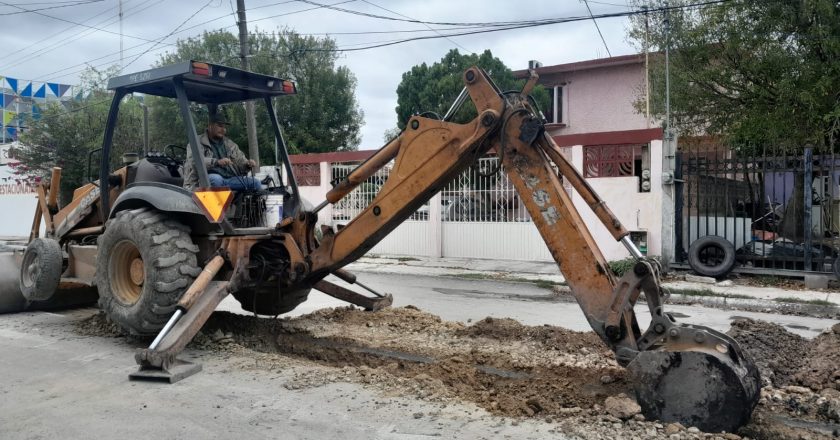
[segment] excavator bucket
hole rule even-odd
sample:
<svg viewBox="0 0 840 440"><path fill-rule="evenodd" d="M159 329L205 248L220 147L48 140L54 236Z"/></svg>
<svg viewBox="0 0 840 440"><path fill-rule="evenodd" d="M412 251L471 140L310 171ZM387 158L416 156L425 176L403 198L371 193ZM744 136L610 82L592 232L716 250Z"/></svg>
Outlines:
<svg viewBox="0 0 840 440"><path fill-rule="evenodd" d="M677 351L653 350L639 353L628 366L637 399L646 418L666 422L678 422L686 426L694 426L706 432L734 432L748 422L760 396L761 379L754 362L739 349L735 341L715 331L717 336L730 340L733 345L719 345L715 351Z"/></svg>

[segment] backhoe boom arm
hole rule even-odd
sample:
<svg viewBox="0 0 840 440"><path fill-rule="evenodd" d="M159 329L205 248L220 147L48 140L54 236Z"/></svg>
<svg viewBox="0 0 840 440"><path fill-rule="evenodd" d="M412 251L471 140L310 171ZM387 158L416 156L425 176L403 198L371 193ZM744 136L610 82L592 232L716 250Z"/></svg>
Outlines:
<svg viewBox="0 0 840 440"><path fill-rule="evenodd" d="M645 258L629 239L628 232L544 131L543 122L525 95L537 82L534 74L522 92L501 93L482 70L474 66L465 72L463 81L479 115L466 125L414 115L408 122L406 129L327 193L327 203L337 202L393 159L390 175L368 207L337 232L325 228L325 236L309 256L309 279L315 282L362 256L458 174L485 153L494 150L593 330L616 354L616 360L630 371L639 402L646 416L666 421L677 421L706 430L734 430L748 420L757 401L760 382L757 370L731 337L704 327L678 323L663 310L659 263ZM590 231L560 182L568 181L615 239L623 243L638 261L633 269L616 280ZM652 319L646 331L640 328L633 308L643 292Z"/></svg>

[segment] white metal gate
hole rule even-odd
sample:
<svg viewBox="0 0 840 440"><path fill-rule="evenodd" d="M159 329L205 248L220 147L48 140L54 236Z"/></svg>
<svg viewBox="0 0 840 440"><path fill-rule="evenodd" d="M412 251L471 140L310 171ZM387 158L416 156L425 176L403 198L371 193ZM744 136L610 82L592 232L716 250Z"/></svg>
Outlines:
<svg viewBox="0 0 840 440"><path fill-rule="evenodd" d="M553 261L551 256L514 188L495 157L487 157L481 159L455 179L371 250L371 254L495 259ZM333 206L333 225L345 223L364 209L373 199L386 179L392 167L393 162L382 169ZM331 166L333 179L341 179L351 172L357 164L336 163Z"/></svg>

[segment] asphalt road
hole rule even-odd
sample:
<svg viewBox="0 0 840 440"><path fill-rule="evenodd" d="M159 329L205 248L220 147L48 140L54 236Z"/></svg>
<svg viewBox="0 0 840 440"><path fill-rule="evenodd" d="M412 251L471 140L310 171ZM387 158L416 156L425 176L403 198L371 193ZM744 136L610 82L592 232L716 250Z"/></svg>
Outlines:
<svg viewBox="0 0 840 440"><path fill-rule="evenodd" d="M589 331L590 327L577 304L557 297L549 290L530 283L503 282L488 280L471 280L454 278L357 272L358 281L382 293L394 294L394 307L413 305L425 311L438 315L447 320L465 322L476 321L488 316L513 318L526 325L555 325L578 331ZM698 306L666 305L666 311L672 313L678 321L708 326L719 331L727 331L733 318L745 317L773 322L786 327L789 331L811 338L837 322L833 320L787 315L726 310ZM319 308L340 306L344 303L313 290L307 302L298 307L293 313L299 314L308 313ZM640 303L635 308L641 327L645 328L651 319L646 304ZM237 302L229 297L220 307L233 311L239 309ZM331 276L330 281L346 286L348 285Z"/></svg>
<svg viewBox="0 0 840 440"><path fill-rule="evenodd" d="M134 348L122 339L82 336L75 332L73 323L96 312L90 308L56 312L28 312L0 316L0 439L93 438L207 439L212 438L331 439L513 438L520 439L561 438L552 425L541 421L515 421L496 417L470 405L441 405L405 398L385 397L358 384L338 383L315 388L288 389L283 386L307 365L273 371L245 368L251 360L235 356L188 351L184 356L202 362L205 371L173 385L129 381L126 376L136 368L133 361ZM395 295L395 307L411 304L449 320L475 321L488 316L514 318L526 324L555 324L578 330L588 329L577 304L559 301L550 291L528 284L430 277L360 273L359 280L373 288ZM758 317L785 325L810 337L835 321L777 315L737 313L682 305L671 309L688 322L698 323L725 330L733 315ZM293 314L307 313L318 308L344 304L317 292ZM228 297L221 308L241 311L235 301Z"/></svg>

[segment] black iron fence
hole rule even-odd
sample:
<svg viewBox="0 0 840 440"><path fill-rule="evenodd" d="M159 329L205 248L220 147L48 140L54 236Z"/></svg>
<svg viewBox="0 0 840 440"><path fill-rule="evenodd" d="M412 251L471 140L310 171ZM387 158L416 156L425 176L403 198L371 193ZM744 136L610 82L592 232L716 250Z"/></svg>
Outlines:
<svg viewBox="0 0 840 440"><path fill-rule="evenodd" d="M720 236L733 245L737 267L769 272L780 269L799 271L832 272L840 244L840 154L815 154L811 148L777 149L747 147L731 148L707 141L681 141L677 159L675 260L679 263L688 263L690 245L704 236Z"/></svg>

